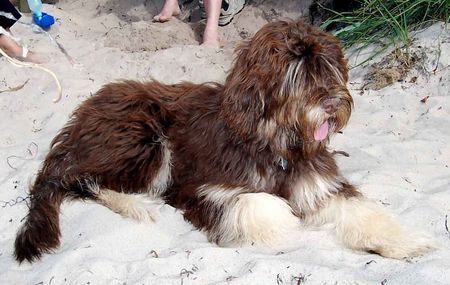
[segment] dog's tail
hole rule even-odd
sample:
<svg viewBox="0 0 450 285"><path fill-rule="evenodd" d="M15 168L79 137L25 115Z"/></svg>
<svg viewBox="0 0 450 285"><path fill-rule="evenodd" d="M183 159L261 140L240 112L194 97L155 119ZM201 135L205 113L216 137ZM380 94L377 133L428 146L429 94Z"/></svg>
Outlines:
<svg viewBox="0 0 450 285"><path fill-rule="evenodd" d="M30 262L40 259L43 253L50 253L59 246L61 233L60 234L59 217L60 207L64 199L95 199L95 193L90 191L91 185L88 180L74 180L73 182L63 181L60 176L53 177L52 175L48 175L48 170L52 168L52 165L46 164L43 170L39 174L31 190L29 209L25 222L19 230L15 242L15 250L14 254L17 261L20 263L26 260Z"/></svg>
<svg viewBox="0 0 450 285"><path fill-rule="evenodd" d="M60 206L66 195L61 186L58 182L45 180L38 177L31 192L31 198L29 212L24 223L18 233L15 242L15 258L20 263L25 260L32 262L40 258L43 253L47 253L59 246L60 231L59 222L59 212Z"/></svg>

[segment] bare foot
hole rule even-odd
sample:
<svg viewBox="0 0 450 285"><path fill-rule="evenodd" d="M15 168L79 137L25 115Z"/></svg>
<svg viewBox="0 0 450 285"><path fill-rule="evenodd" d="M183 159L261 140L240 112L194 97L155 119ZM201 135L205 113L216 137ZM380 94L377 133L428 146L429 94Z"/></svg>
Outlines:
<svg viewBox="0 0 450 285"><path fill-rule="evenodd" d="M163 7L161 11L158 15L154 16L153 19L156 22L161 22L161 23L169 21L172 16L176 16L180 15L181 11L178 4L178 0L166 0Z"/></svg>
<svg viewBox="0 0 450 285"><path fill-rule="evenodd" d="M220 47L220 44L218 36L218 32L216 28L212 29L205 28L207 29L204 30L203 41L202 46L217 48Z"/></svg>
<svg viewBox="0 0 450 285"><path fill-rule="evenodd" d="M39 64L47 63L48 62L48 58L45 57L40 54L33 52L29 51L26 57L25 58L21 58L21 60L34 63Z"/></svg>
<svg viewBox="0 0 450 285"><path fill-rule="evenodd" d="M203 46L213 48L219 48L220 46L220 42L218 41L205 41L200 45Z"/></svg>
<svg viewBox="0 0 450 285"><path fill-rule="evenodd" d="M40 64L46 62L45 58L37 54L32 52L25 48L19 45L16 41L9 37L5 35L0 34L0 48L9 56L16 59L23 61L35 63Z"/></svg>

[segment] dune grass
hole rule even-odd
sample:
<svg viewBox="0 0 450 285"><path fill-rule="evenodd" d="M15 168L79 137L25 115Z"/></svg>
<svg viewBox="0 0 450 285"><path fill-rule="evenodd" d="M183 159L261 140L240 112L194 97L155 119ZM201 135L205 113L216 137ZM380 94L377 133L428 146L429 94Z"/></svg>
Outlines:
<svg viewBox="0 0 450 285"><path fill-rule="evenodd" d="M450 18L449 12L450 8L450 0L360 0L362 6L354 11L341 13L330 10L335 16L325 21L322 25L323 29L333 23L341 23L347 26L333 33L340 38L345 48L358 44L362 48L372 44L381 44L382 48L374 56L388 47L395 43L403 43L407 49L411 45L410 32L427 26L437 21L449 22Z"/></svg>

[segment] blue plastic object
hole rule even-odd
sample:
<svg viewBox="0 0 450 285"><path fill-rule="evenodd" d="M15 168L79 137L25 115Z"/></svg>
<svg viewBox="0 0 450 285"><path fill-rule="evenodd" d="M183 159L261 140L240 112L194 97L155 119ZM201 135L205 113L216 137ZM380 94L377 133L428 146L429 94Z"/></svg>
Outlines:
<svg viewBox="0 0 450 285"><path fill-rule="evenodd" d="M42 4L41 0L27 0L30 10L33 11L33 19L35 23L39 26L44 29L48 29L49 27L55 23L53 16L50 15L41 11L42 9Z"/></svg>
<svg viewBox="0 0 450 285"><path fill-rule="evenodd" d="M54 18L54 17L46 13L42 12L40 17L36 14L33 15L33 19L35 23L39 26L44 29L48 29L52 25L55 23Z"/></svg>
<svg viewBox="0 0 450 285"><path fill-rule="evenodd" d="M28 4L29 7L31 11L39 17L41 16L42 4L41 0L27 0Z"/></svg>

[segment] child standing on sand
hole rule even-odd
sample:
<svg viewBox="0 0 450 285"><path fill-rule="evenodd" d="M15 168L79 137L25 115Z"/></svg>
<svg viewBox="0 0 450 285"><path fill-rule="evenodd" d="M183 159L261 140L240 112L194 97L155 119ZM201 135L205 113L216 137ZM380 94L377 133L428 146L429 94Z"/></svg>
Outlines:
<svg viewBox="0 0 450 285"><path fill-rule="evenodd" d="M203 36L203 45L214 47L219 47L218 26L224 26L231 22L234 16L241 11L245 4L245 0L199 0L199 5L205 13L206 19L206 24ZM178 16L181 12L179 7L178 0L165 0L165 3L160 13L154 17L154 21L161 22L169 21L172 16Z"/></svg>

